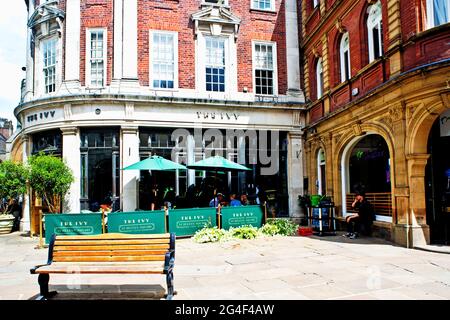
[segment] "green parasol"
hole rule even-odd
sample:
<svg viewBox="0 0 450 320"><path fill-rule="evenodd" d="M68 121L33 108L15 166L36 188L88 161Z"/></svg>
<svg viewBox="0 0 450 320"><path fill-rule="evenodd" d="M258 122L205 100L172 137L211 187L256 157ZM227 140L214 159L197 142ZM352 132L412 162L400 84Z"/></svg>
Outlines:
<svg viewBox="0 0 450 320"><path fill-rule="evenodd" d="M159 156L154 155L146 159L133 164L122 169L125 170L138 170L165 171L181 169L186 169L186 167L182 165L172 161Z"/></svg>

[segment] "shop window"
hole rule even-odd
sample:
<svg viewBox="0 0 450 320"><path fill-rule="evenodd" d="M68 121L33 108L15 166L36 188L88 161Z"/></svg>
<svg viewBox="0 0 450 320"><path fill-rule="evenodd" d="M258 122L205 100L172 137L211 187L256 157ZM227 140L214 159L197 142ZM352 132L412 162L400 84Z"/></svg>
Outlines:
<svg viewBox="0 0 450 320"><path fill-rule="evenodd" d="M150 77L153 88L165 88L172 89L177 87L176 80L177 80L178 56L177 44L178 42L176 33L170 32L153 32L151 35L151 72Z"/></svg>
<svg viewBox="0 0 450 320"><path fill-rule="evenodd" d="M351 78L350 56L349 35L347 31L342 37L341 41L340 42L340 64L341 82L345 82Z"/></svg>
<svg viewBox="0 0 450 320"><path fill-rule="evenodd" d="M383 55L383 40L382 19L381 2L379 1L368 8L367 30L368 36L369 60L369 63L377 59Z"/></svg>
<svg viewBox="0 0 450 320"><path fill-rule="evenodd" d="M436 27L440 25L445 24L450 22L450 0L427 0L427 8L426 6L427 14L427 24L428 28Z"/></svg>
<svg viewBox="0 0 450 320"><path fill-rule="evenodd" d="M52 130L50 131L46 131L33 134L32 154L36 154L40 152L47 154L62 155L62 135L60 130Z"/></svg>
<svg viewBox="0 0 450 320"><path fill-rule="evenodd" d="M254 77L255 93L259 95L272 95L277 92L276 85L277 80L276 69L276 43L254 43L254 56L253 60L255 65L254 66Z"/></svg>

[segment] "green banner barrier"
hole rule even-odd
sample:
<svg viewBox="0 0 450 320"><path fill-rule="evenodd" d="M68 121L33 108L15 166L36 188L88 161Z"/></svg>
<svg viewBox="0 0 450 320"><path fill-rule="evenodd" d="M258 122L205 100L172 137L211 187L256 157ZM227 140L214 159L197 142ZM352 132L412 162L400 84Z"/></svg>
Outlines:
<svg viewBox="0 0 450 320"><path fill-rule="evenodd" d="M231 227L239 227L245 225L250 225L258 228L262 226L263 212L262 208L258 205L254 205L252 206L245 206L229 207L225 207L221 208L221 212L222 220L221 225L222 229L228 230Z"/></svg>
<svg viewBox="0 0 450 320"><path fill-rule="evenodd" d="M169 232L174 233L178 236L187 236L194 235L196 231L202 229L206 225L217 226L216 208L193 208L191 209L175 209L169 211Z"/></svg>
<svg viewBox="0 0 450 320"><path fill-rule="evenodd" d="M108 233L144 234L159 234L166 233L165 216L165 211L145 211L139 212L123 212L109 213L108 216L107 223Z"/></svg>
<svg viewBox="0 0 450 320"><path fill-rule="evenodd" d="M61 213L63 214L45 214L45 238L46 244L48 244L53 234L60 235L94 235L102 233L102 213L90 213L82 214L84 213L77 214L73 213L67 214Z"/></svg>

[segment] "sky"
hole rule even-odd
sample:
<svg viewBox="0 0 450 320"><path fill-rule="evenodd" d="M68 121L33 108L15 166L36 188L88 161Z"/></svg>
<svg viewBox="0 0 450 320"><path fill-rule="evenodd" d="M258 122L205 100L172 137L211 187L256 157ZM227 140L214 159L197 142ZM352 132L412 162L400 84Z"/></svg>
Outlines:
<svg viewBox="0 0 450 320"><path fill-rule="evenodd" d="M11 119L16 127L16 122L13 111L20 101L20 87L21 81L25 76L25 72L21 70L26 64L27 11L24 0L10 0L7 4L0 12L0 117Z"/></svg>

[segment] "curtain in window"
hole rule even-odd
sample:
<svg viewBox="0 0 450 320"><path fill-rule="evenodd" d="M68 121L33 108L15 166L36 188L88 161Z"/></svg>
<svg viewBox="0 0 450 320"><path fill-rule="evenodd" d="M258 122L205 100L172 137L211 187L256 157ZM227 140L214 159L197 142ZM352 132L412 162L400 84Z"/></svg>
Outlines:
<svg viewBox="0 0 450 320"><path fill-rule="evenodd" d="M449 0L433 0L434 14L434 22L435 26L441 25L446 23L450 21L449 16Z"/></svg>

